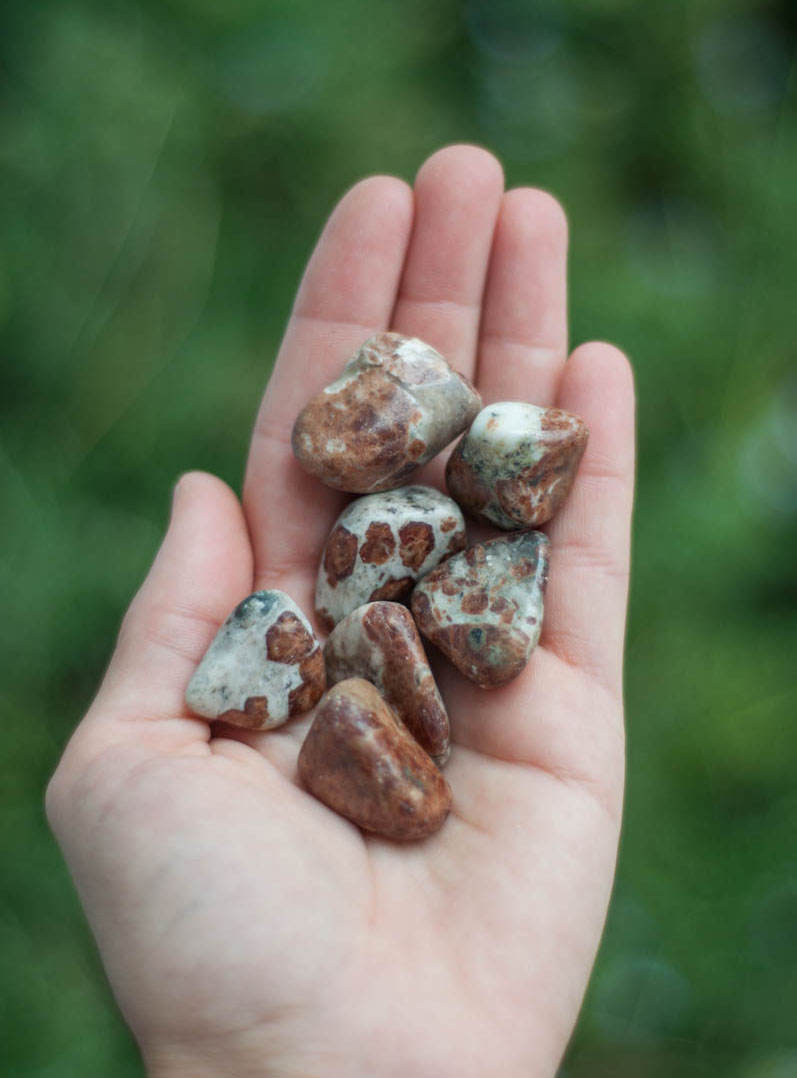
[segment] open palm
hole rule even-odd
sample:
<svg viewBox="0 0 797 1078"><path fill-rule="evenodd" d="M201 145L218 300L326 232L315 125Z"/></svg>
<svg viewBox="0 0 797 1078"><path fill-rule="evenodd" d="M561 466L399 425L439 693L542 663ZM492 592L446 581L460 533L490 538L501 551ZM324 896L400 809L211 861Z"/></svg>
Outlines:
<svg viewBox="0 0 797 1078"><path fill-rule="evenodd" d="M48 810L99 944L113 989L153 1074L512 1076L553 1076L573 1026L599 940L612 880L622 803L623 746L621 673L633 476L633 388L627 362L608 344L584 344L567 359L565 218L553 198L528 188L504 192L499 163L482 149L450 146L425 162L413 190L397 179L376 176L355 186L336 208L309 263L254 433L242 504L214 477L191 473L178 484L170 529L149 576L130 608L106 679L49 785ZM310 717L256 735L190 718L183 704L184 687L222 619L254 587L279 587L309 612L322 543L345 500L302 472L290 453L290 432L295 415L370 333L386 328L422 337L475 381L485 400L518 399L570 409L585 417L592 436L569 501L548 529L553 551L542 639L525 673L503 689L485 693L441 665L441 687L451 718L454 750L446 774L454 793L452 814L440 832L422 843L402 845L364 834L300 789L295 760ZM440 486L439 459L421 477Z"/></svg>

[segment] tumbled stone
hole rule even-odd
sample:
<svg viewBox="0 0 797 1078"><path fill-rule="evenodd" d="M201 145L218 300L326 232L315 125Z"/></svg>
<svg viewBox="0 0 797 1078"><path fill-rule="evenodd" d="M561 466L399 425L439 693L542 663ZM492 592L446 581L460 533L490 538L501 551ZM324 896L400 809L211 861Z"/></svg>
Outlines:
<svg viewBox="0 0 797 1078"><path fill-rule="evenodd" d="M421 839L438 830L448 814L451 802L451 789L429 757L409 733L372 684L362 679L353 678L338 682L322 699L298 757L298 772L305 787L328 806L366 830L397 840Z"/></svg>
<svg viewBox="0 0 797 1078"><path fill-rule="evenodd" d="M441 354L420 340L386 332L369 338L344 368L339 378L313 397L295 421L292 437L293 452L303 468L333 488L358 493L371 493L401 486L419 466L432 458L468 426L481 406L481 399L469 381L452 368Z"/></svg>
<svg viewBox="0 0 797 1078"><path fill-rule="evenodd" d="M441 650L463 674L484 689L505 685L522 671L539 639L543 614L543 596L547 578L549 542L541 532L529 531L499 537L473 546L455 556L423 578L412 593L411 608L421 632Z"/></svg>
<svg viewBox="0 0 797 1078"><path fill-rule="evenodd" d="M345 617L334 629L325 644L324 653L328 684L332 685L348 678L361 677L371 682L418 742L441 768L450 755L449 726L448 717L430 667L414 620L407 608L394 602L378 601L362 606Z"/></svg>
<svg viewBox="0 0 797 1078"><path fill-rule="evenodd" d="M328 630L349 613L365 603L382 599L396 601L408 598L417 580L448 556L463 549L466 543L464 517L453 499L430 487L415 485L359 498L352 502L337 520L326 542L317 579L315 602L318 618Z"/></svg>
<svg viewBox="0 0 797 1078"><path fill-rule="evenodd" d="M282 591L257 591L242 601L223 623L198 666L186 690L186 703L194 713L212 720L218 719L244 728L261 730L278 726L290 717L311 709L324 692L326 680L322 650L308 620L294 601Z"/></svg>
<svg viewBox="0 0 797 1078"><path fill-rule="evenodd" d="M588 429L577 415L558 409L547 409L520 402L500 402L483 408L449 457L445 476L449 492L467 511L506 530L522 529L542 524L551 518L563 503L571 487L588 439Z"/></svg>

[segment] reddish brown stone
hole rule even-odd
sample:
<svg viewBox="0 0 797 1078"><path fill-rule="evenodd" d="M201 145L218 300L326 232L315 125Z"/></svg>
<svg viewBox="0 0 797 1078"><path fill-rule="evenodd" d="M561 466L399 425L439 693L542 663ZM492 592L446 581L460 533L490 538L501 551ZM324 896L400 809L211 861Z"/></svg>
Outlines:
<svg viewBox="0 0 797 1078"><path fill-rule="evenodd" d="M293 451L302 467L331 487L358 493L370 493L395 488L405 482L416 468L436 454L470 423L481 403L471 384L453 371L442 356L423 342L386 332L369 339L346 366L338 380L314 396L298 416L292 434Z"/></svg>
<svg viewBox="0 0 797 1078"><path fill-rule="evenodd" d="M373 370L366 380L351 381L335 393L322 393L313 398L298 417L293 434L294 451L303 467L327 484L338 489L368 492L384 489L384 476L389 486L396 485L395 476L407 460L411 426L421 417L413 399L390 379L386 372ZM334 444L346 447L339 453L326 453L325 446ZM309 447L303 440L309 438Z"/></svg>
<svg viewBox="0 0 797 1078"><path fill-rule="evenodd" d="M457 527L457 521L454 517L449 517L442 521L440 525L440 530L444 533L451 531Z"/></svg>
<svg viewBox="0 0 797 1078"><path fill-rule="evenodd" d="M360 548L360 557L364 563L384 564L390 557L395 549L396 541L391 528L389 524L381 522L373 522L367 528L365 540Z"/></svg>
<svg viewBox="0 0 797 1078"><path fill-rule="evenodd" d="M324 553L324 568L329 586L334 588L340 580L344 579L352 573L356 561L358 545L357 538L342 525L337 525L328 538Z"/></svg>
<svg viewBox="0 0 797 1078"><path fill-rule="evenodd" d="M292 664L307 656L317 644L312 635L303 625L297 616L289 611L284 611L266 633L267 653L269 659L281 663Z"/></svg>
<svg viewBox="0 0 797 1078"><path fill-rule="evenodd" d="M359 678L343 680L331 689L322 700L298 757L299 775L306 788L321 801L362 828L395 840L413 840L428 837L442 826L450 810L451 791L439 771L371 684Z"/></svg>

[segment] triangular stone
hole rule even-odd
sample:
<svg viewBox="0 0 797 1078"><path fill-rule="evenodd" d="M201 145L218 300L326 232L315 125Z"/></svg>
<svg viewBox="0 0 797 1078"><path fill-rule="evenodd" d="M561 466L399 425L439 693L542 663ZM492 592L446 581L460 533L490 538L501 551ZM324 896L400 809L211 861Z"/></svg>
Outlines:
<svg viewBox="0 0 797 1078"><path fill-rule="evenodd" d="M212 720L218 719L250 729L268 729L279 725L292 716L311 709L325 690L325 673L322 649L308 620L294 601L280 590L255 592L242 601L223 623L196 670L186 690L186 703L194 713Z"/></svg>
<svg viewBox="0 0 797 1078"><path fill-rule="evenodd" d="M447 817L451 802L450 788L435 765L384 701L374 686L362 679L352 678L340 682L327 692L318 707L311 727L299 753L298 770L305 787L321 801L365 830L396 840L421 839L437 831Z"/></svg>

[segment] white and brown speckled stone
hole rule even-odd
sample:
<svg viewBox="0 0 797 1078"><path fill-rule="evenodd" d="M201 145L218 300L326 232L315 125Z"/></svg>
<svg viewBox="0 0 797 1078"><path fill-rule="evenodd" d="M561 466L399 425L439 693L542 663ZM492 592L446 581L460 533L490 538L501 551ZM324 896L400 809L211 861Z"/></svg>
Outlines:
<svg viewBox="0 0 797 1078"><path fill-rule="evenodd" d="M452 791L429 757L409 733L372 684L362 679L352 678L337 683L322 699L298 757L298 773L307 790L331 808L362 828L395 840L415 840L424 838L441 828L450 810Z"/></svg>
<svg viewBox="0 0 797 1078"><path fill-rule="evenodd" d="M475 545L455 556L422 579L413 592L411 607L420 631L445 654L463 674L483 688L497 687L505 684L521 673L538 641L542 625L544 588L547 580L549 541L542 532L528 531L503 536Z"/></svg>
<svg viewBox="0 0 797 1078"><path fill-rule="evenodd" d="M450 752L450 736L448 716L426 656L420 636L412 616L407 608L394 602L378 601L362 606L345 617L333 630L325 644L324 653L328 684L332 685L347 678L360 677L372 683L419 743L440 768L447 762Z"/></svg>
<svg viewBox="0 0 797 1078"><path fill-rule="evenodd" d="M186 690L186 703L194 713L212 720L218 719L250 729L270 729L313 707L325 690L325 672L322 650L308 620L294 601L282 591L257 591L242 601L223 623L196 670Z"/></svg>
<svg viewBox="0 0 797 1078"><path fill-rule="evenodd" d="M505 530L525 529L548 521L563 503L571 487L588 439L588 429L577 415L558 409L547 409L520 402L498 402L482 409L449 458L445 479L450 493L466 511Z"/></svg>
<svg viewBox="0 0 797 1078"><path fill-rule="evenodd" d="M451 554L462 550L466 544L464 517L454 500L433 488L416 485L355 499L341 514L327 539L318 573L315 604L320 621L328 630L357 607L381 599L397 601L408 597L417 580Z"/></svg>
<svg viewBox="0 0 797 1078"><path fill-rule="evenodd" d="M292 437L293 452L303 468L333 488L356 493L371 493L401 486L419 466L431 459L469 425L481 406L481 398L467 379L454 370L440 353L420 340L386 332L369 338L345 367L339 378L313 397L295 421Z"/></svg>

